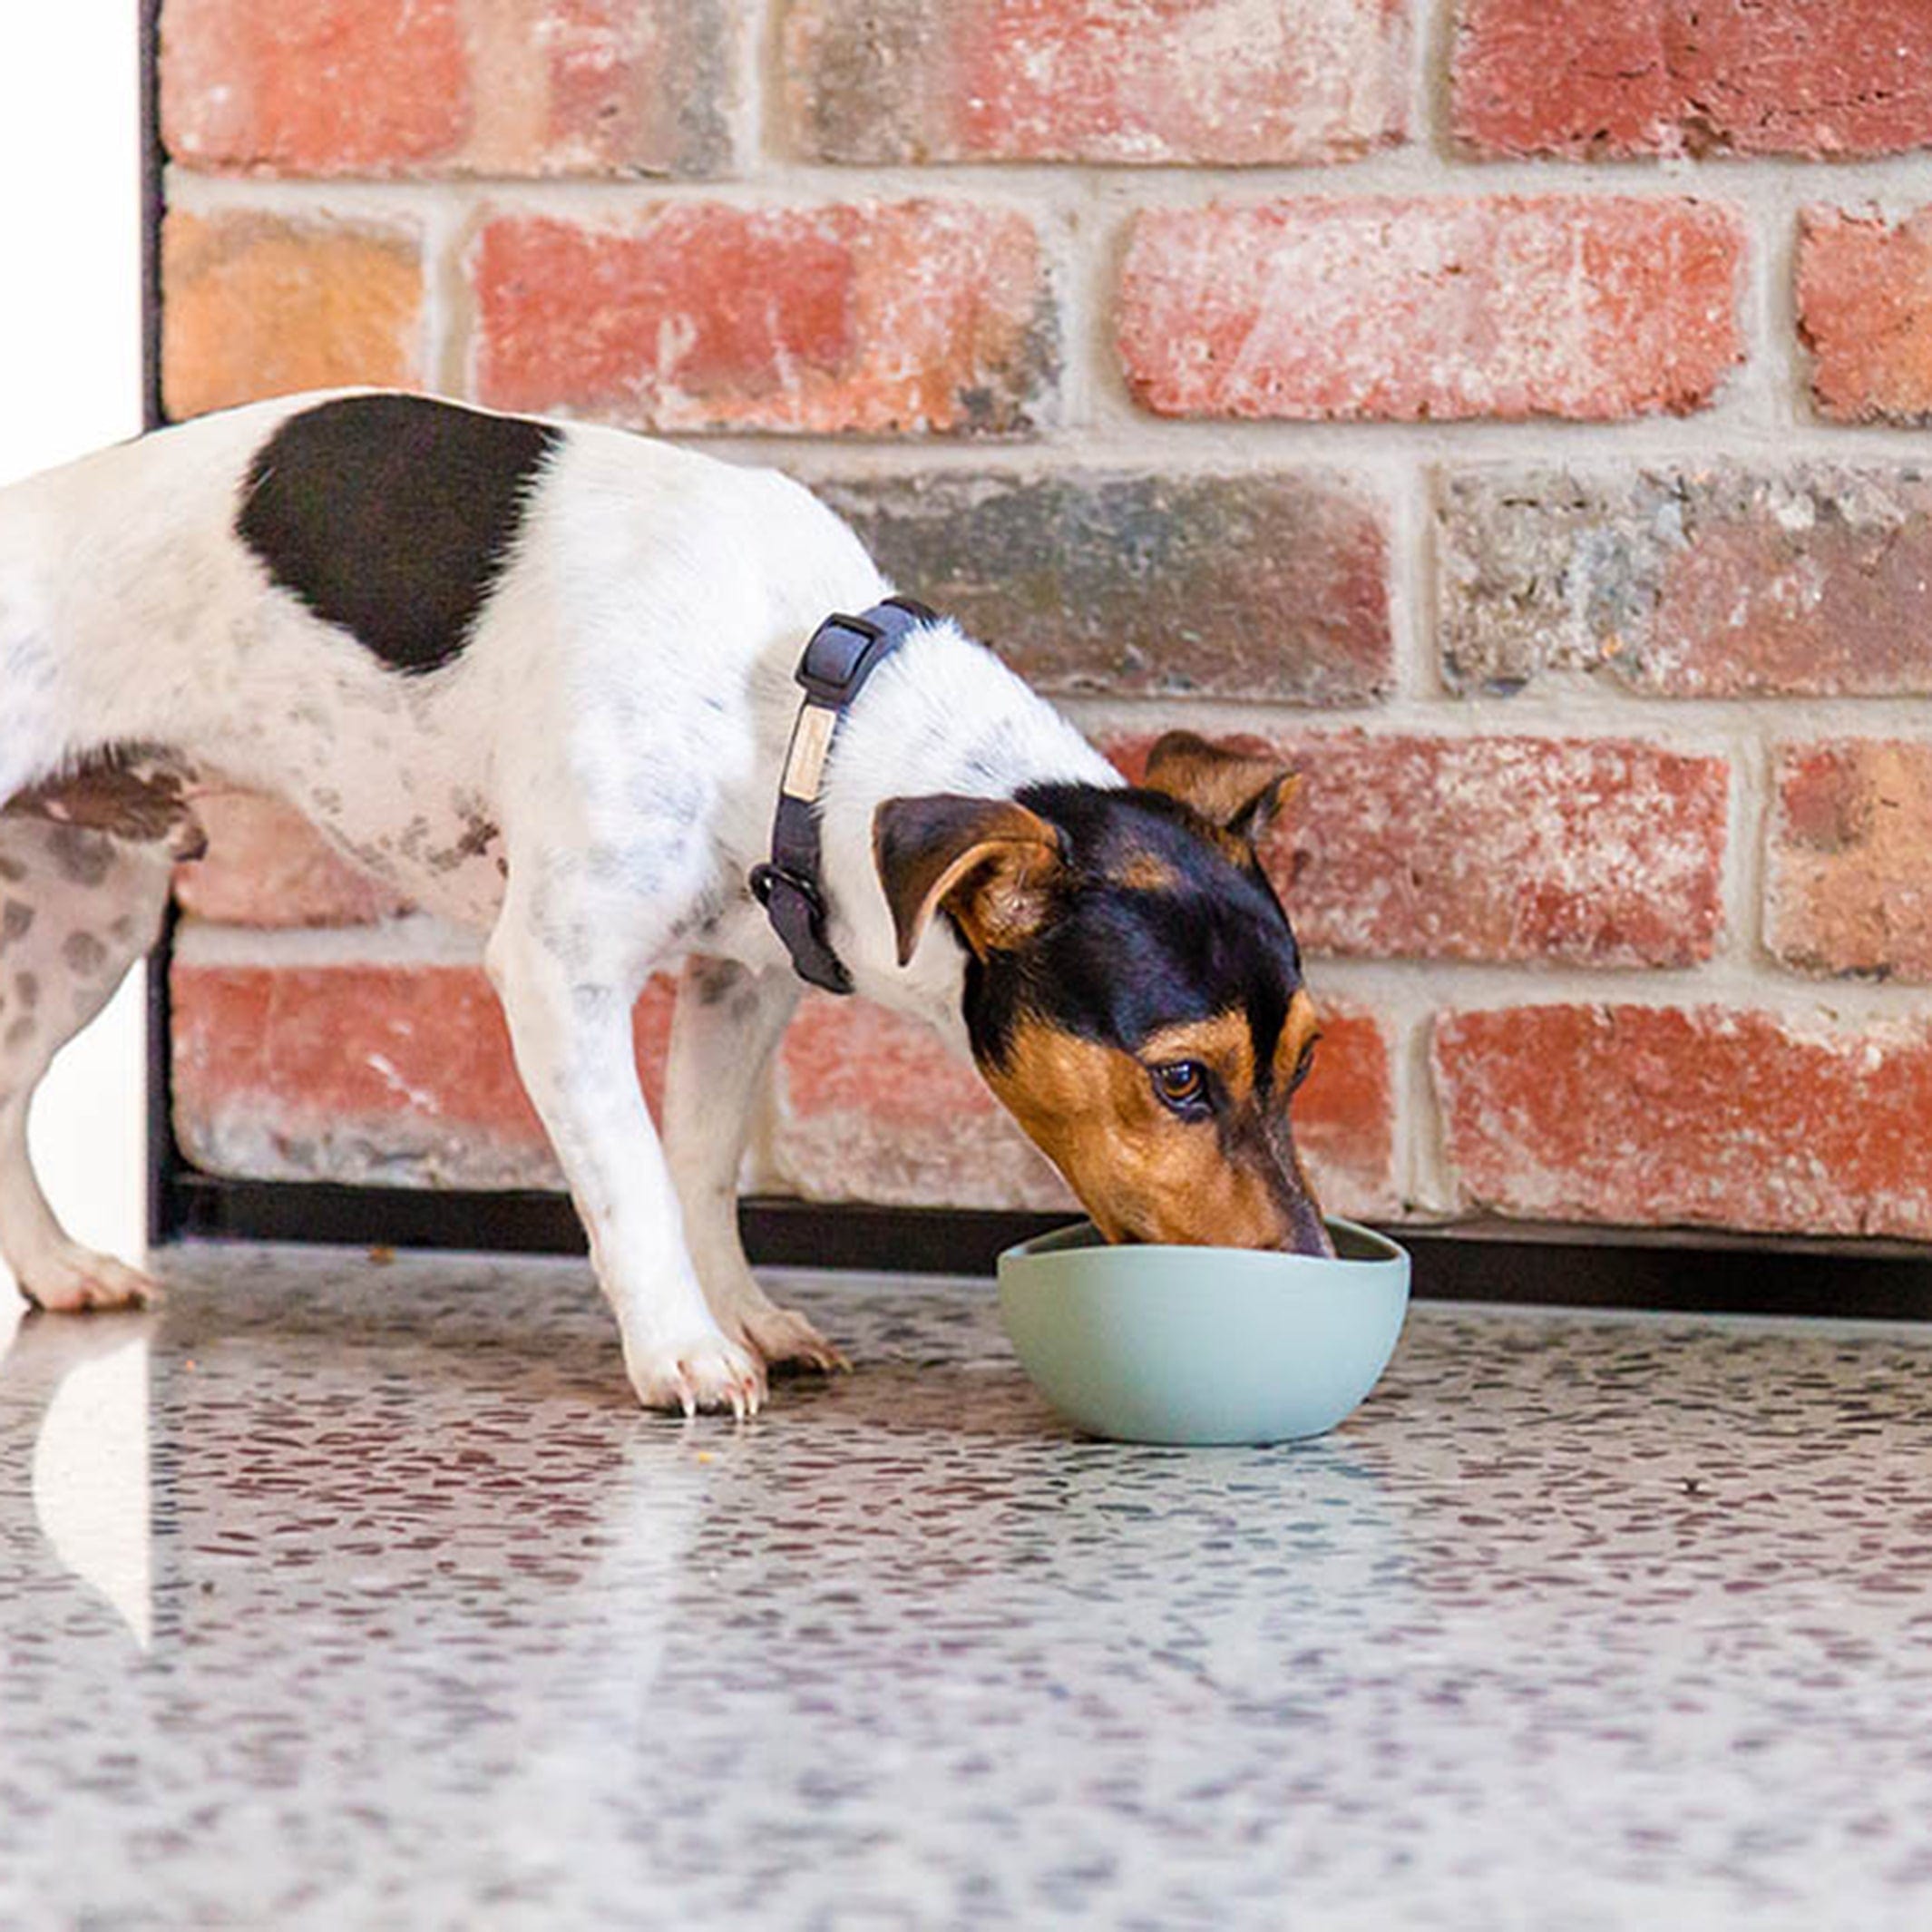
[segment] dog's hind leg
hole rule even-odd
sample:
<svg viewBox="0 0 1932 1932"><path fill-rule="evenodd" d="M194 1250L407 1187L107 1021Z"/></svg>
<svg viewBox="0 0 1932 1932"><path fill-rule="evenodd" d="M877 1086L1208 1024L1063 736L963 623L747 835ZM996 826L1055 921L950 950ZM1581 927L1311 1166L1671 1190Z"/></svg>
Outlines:
<svg viewBox="0 0 1932 1932"><path fill-rule="evenodd" d="M713 1315L726 1333L756 1351L768 1367L789 1361L824 1370L845 1366L844 1359L802 1314L775 1306L754 1279L744 1254L737 1225L737 1188L741 1156L762 1074L796 1003L799 983L788 969L757 973L731 961L693 957L684 970L674 1011L665 1100L664 1144L684 1217L687 1244Z"/></svg>
<svg viewBox="0 0 1932 1932"><path fill-rule="evenodd" d="M173 858L165 842L130 843L78 825L0 813L0 1252L26 1298L47 1309L72 1311L140 1305L153 1297L154 1284L136 1269L79 1245L63 1230L35 1180L29 1156L26 1121L34 1092L59 1049L105 1006L132 965L152 946L161 927Z"/></svg>

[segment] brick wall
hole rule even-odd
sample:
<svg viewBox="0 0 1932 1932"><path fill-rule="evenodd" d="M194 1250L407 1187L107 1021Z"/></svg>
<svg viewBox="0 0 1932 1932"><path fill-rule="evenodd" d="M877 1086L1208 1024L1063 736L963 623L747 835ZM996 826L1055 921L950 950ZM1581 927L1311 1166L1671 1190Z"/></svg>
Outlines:
<svg viewBox="0 0 1932 1932"><path fill-rule="evenodd" d="M1270 854L1331 1017L1304 1135L1332 1205L1374 1215L1463 1214L1932 1237L1932 5L1914 0L165 0L165 394L175 416L315 383L376 380L621 423L786 463L855 520L903 584L963 614L1131 766L1153 732L1174 721L1279 744L1307 778ZM232 798L218 807L212 857L187 872L175 981L179 1133L195 1161L246 1175L493 1185L554 1180L468 938L395 913L272 807ZM966 1072L881 1013L815 998L787 1039L756 1167L761 1182L812 1195L981 1205L1057 1201L1058 1186ZM654 988L636 1028L648 1086L662 1062L668 1005Z"/></svg>

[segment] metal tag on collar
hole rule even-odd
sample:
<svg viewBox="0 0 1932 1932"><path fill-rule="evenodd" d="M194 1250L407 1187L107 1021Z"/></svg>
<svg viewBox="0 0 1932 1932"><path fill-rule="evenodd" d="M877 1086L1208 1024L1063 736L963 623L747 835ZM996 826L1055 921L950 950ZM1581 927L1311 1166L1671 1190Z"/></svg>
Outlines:
<svg viewBox="0 0 1932 1932"><path fill-rule="evenodd" d="M806 804L815 803L839 715L838 710L810 701L802 707L795 725L781 786L783 795Z"/></svg>

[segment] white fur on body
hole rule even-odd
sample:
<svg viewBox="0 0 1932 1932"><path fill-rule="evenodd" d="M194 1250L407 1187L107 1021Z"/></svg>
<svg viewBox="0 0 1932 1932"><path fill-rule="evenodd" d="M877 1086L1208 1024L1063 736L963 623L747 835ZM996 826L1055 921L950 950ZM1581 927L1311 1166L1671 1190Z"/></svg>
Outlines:
<svg viewBox="0 0 1932 1932"><path fill-rule="evenodd" d="M792 674L806 637L830 610L860 611L890 590L848 528L797 483L608 429L567 424L530 493L516 542L460 655L427 675L403 676L279 587L235 532L243 487L256 454L284 421L322 399L300 396L203 418L0 492L0 802L107 745L165 746L202 775L284 795L353 860L429 910L488 930L485 963L505 1006L520 1072L571 1184L640 1400L654 1406L756 1408L769 1361L836 1359L800 1318L772 1307L750 1276L737 1235L734 1179L758 1077L799 991L786 957L745 884L765 851L798 694ZM1035 781L1119 782L1103 758L990 654L944 622L917 630L865 687L841 731L827 776L822 824L831 938L862 995L932 1023L963 1049L961 947L941 928L903 969L872 852L873 813L884 799L951 792L1000 797ZM0 1247L26 1291L54 1307L125 1301L142 1284L117 1264L75 1250L41 1204L25 1161L24 1108L47 1059L71 1032L66 995L0 1020ZM0 895L32 903L46 944L128 921L94 977L105 993L152 940L165 894L166 861L124 848L92 886L48 864L44 825L0 818ZM629 1011L649 974L687 957L673 1029L663 1152L632 1071ZM0 989L15 971L29 936L0 942ZM23 883L4 876L29 846L40 856Z"/></svg>

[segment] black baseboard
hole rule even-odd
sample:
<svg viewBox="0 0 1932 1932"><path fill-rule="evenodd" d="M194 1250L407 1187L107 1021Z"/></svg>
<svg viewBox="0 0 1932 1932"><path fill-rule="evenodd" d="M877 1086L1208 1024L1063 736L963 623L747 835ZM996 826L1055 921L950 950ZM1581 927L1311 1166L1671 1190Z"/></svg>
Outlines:
<svg viewBox="0 0 1932 1932"><path fill-rule="evenodd" d="M1932 1321L1932 1251L1891 1244L1755 1240L1711 1233L1530 1228L1488 1224L1477 1228L1393 1230L1413 1258L1418 1298L1559 1306ZM567 1198L551 1193L414 1190L229 1180L179 1168L168 1178L166 1212L157 1219L163 1239L245 1240L570 1254L585 1253L584 1233ZM776 1197L749 1197L740 1207L747 1253L757 1264L904 1273L990 1274L1000 1251L1066 1221L1064 1215L824 1205Z"/></svg>
<svg viewBox="0 0 1932 1932"><path fill-rule="evenodd" d="M184 1170L173 1176L168 1238L268 1241L568 1254L587 1253L584 1231L567 1196L545 1192L402 1189L228 1180ZM990 1273L1000 1250L1066 1222L1068 1215L891 1208L857 1205L833 1207L781 1197L752 1197L740 1204L740 1223L748 1255L758 1264L919 1273Z"/></svg>

